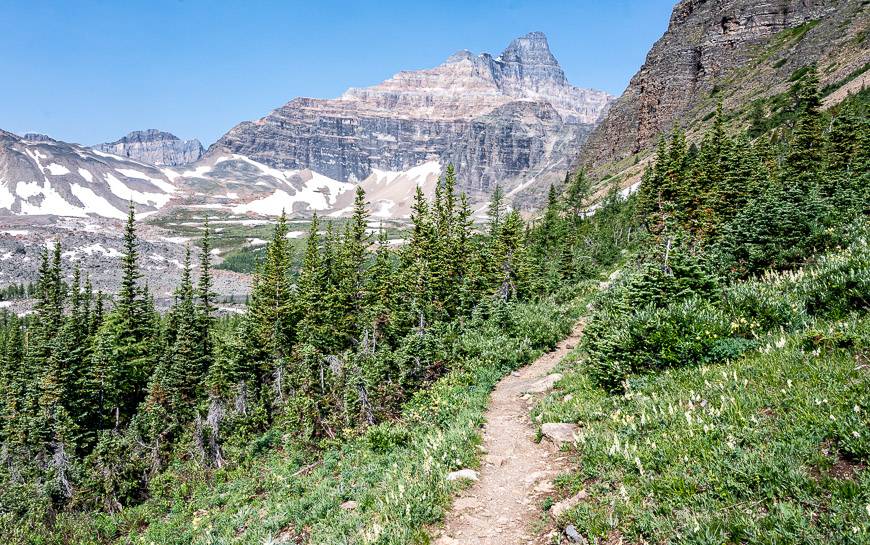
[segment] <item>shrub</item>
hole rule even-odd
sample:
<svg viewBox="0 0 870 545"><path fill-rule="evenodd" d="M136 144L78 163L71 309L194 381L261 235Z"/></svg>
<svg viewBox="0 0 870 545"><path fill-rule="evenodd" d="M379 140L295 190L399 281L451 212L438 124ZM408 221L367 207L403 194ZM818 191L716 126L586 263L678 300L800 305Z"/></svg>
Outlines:
<svg viewBox="0 0 870 545"><path fill-rule="evenodd" d="M795 292L793 282L752 281L731 286L723 293L722 306L724 313L731 318L731 334L745 338L754 338L765 332L781 328L789 330L802 324L807 320L801 300Z"/></svg>
<svg viewBox="0 0 870 545"><path fill-rule="evenodd" d="M798 295L804 302L807 312L815 316L830 318L842 318L854 312L865 312L870 309L870 253L865 240L861 239L845 250L825 256L820 261L818 265L807 271L797 286Z"/></svg>
<svg viewBox="0 0 870 545"><path fill-rule="evenodd" d="M693 297L659 309L649 306L631 313L627 316L611 311L604 316L597 316L585 333L585 347L589 354L590 373L599 384L613 390L631 373L642 373L670 368L707 363L718 358L733 357L737 349L744 346L733 342L723 343L728 334L728 321L724 315L713 303L697 297Z"/></svg>

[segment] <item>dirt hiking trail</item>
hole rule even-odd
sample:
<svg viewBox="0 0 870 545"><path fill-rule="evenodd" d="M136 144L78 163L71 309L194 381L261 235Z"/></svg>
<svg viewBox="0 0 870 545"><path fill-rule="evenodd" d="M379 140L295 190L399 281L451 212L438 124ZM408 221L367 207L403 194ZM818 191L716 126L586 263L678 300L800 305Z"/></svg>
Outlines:
<svg viewBox="0 0 870 545"><path fill-rule="evenodd" d="M547 439L535 443L537 428L530 419L530 409L538 396L551 389L558 376L551 374L554 367L578 343L583 327L582 320L567 338L560 342L554 350L539 357L536 361L501 380L492 393L486 416L483 439L485 454L478 481L456 498L435 541L435 545L510 545L546 543L547 537L537 535L543 528L532 526L541 519L540 500L554 489L552 481L559 473L568 469L568 456Z"/></svg>

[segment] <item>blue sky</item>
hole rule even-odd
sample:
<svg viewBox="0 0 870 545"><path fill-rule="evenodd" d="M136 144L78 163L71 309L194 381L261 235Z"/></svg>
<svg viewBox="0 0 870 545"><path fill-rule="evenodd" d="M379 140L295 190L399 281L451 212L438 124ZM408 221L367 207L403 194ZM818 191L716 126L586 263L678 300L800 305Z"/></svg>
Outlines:
<svg viewBox="0 0 870 545"><path fill-rule="evenodd" d="M515 37L537 29L547 34L553 52L573 84L620 94L643 61L650 46L666 29L673 0L619 0L405 1L357 2L328 0L304 2L245 0L235 1L9 0L0 11L0 127L17 133L42 132L62 140L90 144L116 139L134 129L157 128L210 144L239 121L258 118L296 96L335 97L348 87L375 84L400 70L433 67L459 49L497 54Z"/></svg>

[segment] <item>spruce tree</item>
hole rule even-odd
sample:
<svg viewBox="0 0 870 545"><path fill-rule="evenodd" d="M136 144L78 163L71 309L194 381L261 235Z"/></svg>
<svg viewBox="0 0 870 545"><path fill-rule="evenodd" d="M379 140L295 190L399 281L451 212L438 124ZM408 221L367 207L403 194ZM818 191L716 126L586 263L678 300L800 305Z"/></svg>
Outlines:
<svg viewBox="0 0 870 545"><path fill-rule="evenodd" d="M496 238L505 214L506 206L504 200L505 198L504 193L500 185L497 182L492 193L488 207L487 215L489 219L489 234L491 238Z"/></svg>
<svg viewBox="0 0 870 545"><path fill-rule="evenodd" d="M201 341L200 352L199 356L202 360L203 372L207 371L213 357L213 343L212 332L215 320L214 314L215 310L214 302L216 295L213 290L213 284L211 272L211 255L212 251L211 234L208 218L205 218L203 228L203 234L200 242L199 265L199 276L195 296L197 300L198 335Z"/></svg>
<svg viewBox="0 0 870 545"><path fill-rule="evenodd" d="M325 338L332 332L326 320L323 305L324 290L327 280L323 257L320 248L319 220L316 211L312 217L306 243L306 247L298 280L298 296L300 320L298 326L298 338L300 343L309 344L322 350L325 344Z"/></svg>
<svg viewBox="0 0 870 545"><path fill-rule="evenodd" d="M158 319L147 287L139 287L138 253L135 229L135 211L131 202L124 238L124 252L122 258L122 277L115 306L101 324L95 336L91 366L83 388L89 397L89 417L99 429L114 428L130 419L138 405L145 397L148 382L156 362L158 342Z"/></svg>
<svg viewBox="0 0 870 545"><path fill-rule="evenodd" d="M245 341L245 361L243 374L253 379L253 385L260 389L258 402L261 410L268 414L271 406L266 390L276 372L286 368L291 348L295 340L296 324L290 274L292 259L292 249L289 242L286 215L282 213L275 226L273 236L266 248L266 254L255 275L244 329Z"/></svg>
<svg viewBox="0 0 870 545"><path fill-rule="evenodd" d="M357 186L352 215L346 229L342 245L340 270L341 274L339 289L339 296L344 312L336 333L349 345L351 341L359 340L365 324L361 323L363 316L362 307L365 297L365 266L371 239L368 229L368 209L364 190Z"/></svg>

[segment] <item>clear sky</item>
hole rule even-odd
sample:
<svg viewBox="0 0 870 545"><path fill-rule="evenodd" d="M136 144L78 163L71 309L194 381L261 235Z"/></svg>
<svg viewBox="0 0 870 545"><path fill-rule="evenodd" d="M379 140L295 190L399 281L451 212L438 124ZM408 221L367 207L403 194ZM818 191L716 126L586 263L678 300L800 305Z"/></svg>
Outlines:
<svg viewBox="0 0 870 545"><path fill-rule="evenodd" d="M400 70L431 68L459 49L497 54L515 37L537 29L546 33L552 50L573 84L620 94L643 61L649 48L665 31L674 0L578 0L436 1L414 0L351 1L171 0L8 0L0 10L0 126L15 133L41 132L62 140L90 144L114 140L135 129L158 128L185 138L198 138L207 146L240 121L258 118L296 96L336 97L347 87L373 85Z"/></svg>

